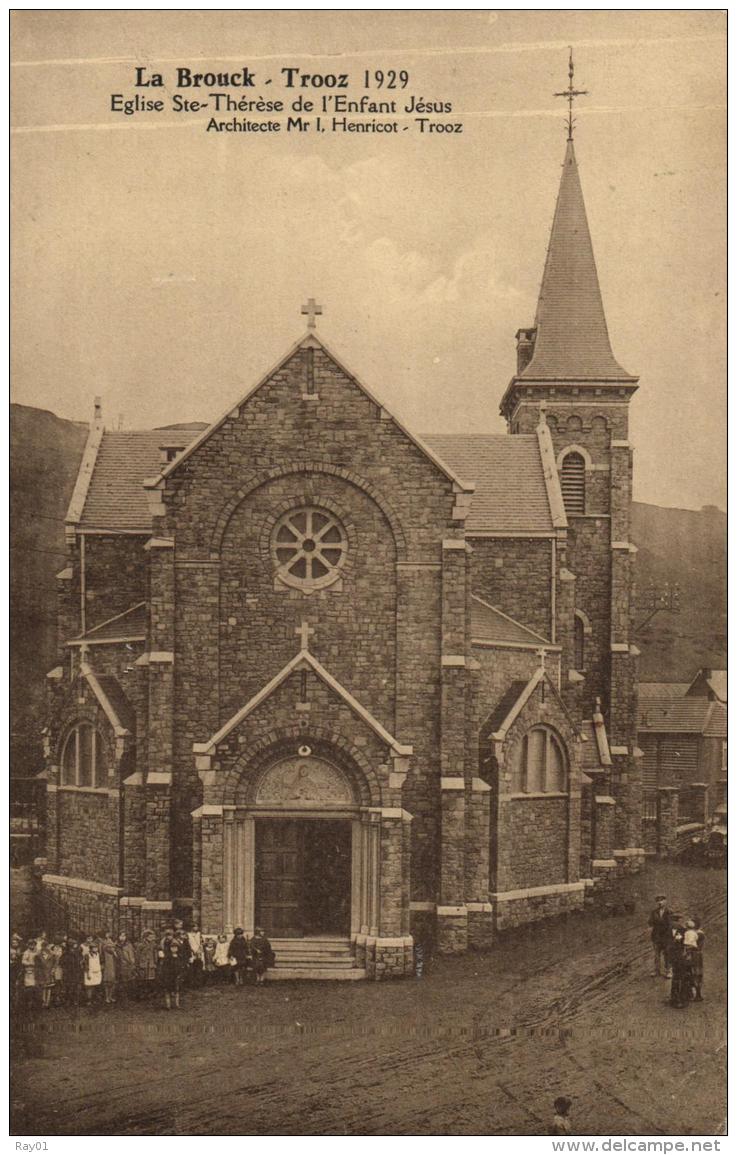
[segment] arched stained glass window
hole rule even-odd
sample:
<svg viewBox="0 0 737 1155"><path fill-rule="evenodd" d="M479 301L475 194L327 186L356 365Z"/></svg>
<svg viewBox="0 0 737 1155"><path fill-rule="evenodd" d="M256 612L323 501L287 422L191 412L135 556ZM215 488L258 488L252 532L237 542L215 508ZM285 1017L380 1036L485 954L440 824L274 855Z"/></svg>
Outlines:
<svg viewBox="0 0 737 1155"><path fill-rule="evenodd" d="M511 792L516 795L550 793L565 793L567 789L567 760L562 744L554 732L546 726L536 726L527 731L518 744L513 758L511 772Z"/></svg>
<svg viewBox="0 0 737 1155"><path fill-rule="evenodd" d="M61 761L61 771L62 785L99 788L107 785L108 760L104 740L92 724L85 721L78 722L67 736L63 749Z"/></svg>

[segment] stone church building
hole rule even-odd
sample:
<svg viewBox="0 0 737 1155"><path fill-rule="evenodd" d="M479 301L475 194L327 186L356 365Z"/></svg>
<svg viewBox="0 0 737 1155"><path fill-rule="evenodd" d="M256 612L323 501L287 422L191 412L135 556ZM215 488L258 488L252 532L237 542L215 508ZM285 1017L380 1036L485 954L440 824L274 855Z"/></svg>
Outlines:
<svg viewBox="0 0 737 1155"><path fill-rule="evenodd" d="M208 931L263 925L288 973L386 977L410 972L414 939L431 936L444 953L489 947L503 929L570 910L642 862L636 713L637 651L630 641L635 547L629 541L632 456L627 411L638 380L620 366L611 350L574 150L568 142L534 325L517 332L517 368L500 402L508 433L415 436L320 339L310 302L307 332L260 381L208 427L109 432L96 409L67 518L68 564L58 576L59 665L48 674L51 703L47 732L48 845L42 886L73 925L126 927L134 936L179 914Z"/></svg>

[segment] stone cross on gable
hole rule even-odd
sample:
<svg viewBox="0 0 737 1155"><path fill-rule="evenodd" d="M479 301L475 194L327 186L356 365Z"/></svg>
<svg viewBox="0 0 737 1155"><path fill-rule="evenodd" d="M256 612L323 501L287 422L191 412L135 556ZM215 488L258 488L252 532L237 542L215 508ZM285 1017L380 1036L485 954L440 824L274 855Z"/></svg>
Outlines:
<svg viewBox="0 0 737 1155"><path fill-rule="evenodd" d="M295 633L300 636L301 642L301 650L309 650L309 637L315 633L314 629L309 626L307 620L303 620L300 626L295 629Z"/></svg>
<svg viewBox="0 0 737 1155"><path fill-rule="evenodd" d="M322 315L323 310L321 305L317 305L314 298L310 298L306 304L301 307L301 314L308 316L308 321L307 325L308 329L316 329L316 324L315 319L316 315Z"/></svg>
<svg viewBox="0 0 737 1155"><path fill-rule="evenodd" d="M546 650L544 647L537 650L536 654L540 659L540 667L544 672L546 669Z"/></svg>

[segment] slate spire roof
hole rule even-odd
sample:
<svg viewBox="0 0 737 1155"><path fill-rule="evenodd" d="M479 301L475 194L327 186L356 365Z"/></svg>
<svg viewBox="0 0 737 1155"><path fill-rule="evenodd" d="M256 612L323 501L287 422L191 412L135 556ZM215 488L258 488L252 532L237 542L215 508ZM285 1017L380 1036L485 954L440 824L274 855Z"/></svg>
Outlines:
<svg viewBox="0 0 737 1155"><path fill-rule="evenodd" d="M612 353L573 143L568 141L536 314L536 337L532 359L519 376L524 380L577 379L605 380L610 379L634 380L619 364Z"/></svg>

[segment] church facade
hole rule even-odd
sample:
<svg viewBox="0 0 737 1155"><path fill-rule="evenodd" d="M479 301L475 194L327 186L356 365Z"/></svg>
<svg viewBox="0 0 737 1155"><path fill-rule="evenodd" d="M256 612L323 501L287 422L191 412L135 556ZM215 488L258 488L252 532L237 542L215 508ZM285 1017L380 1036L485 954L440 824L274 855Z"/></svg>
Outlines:
<svg viewBox="0 0 737 1155"><path fill-rule="evenodd" d="M508 434L417 437L409 432L319 337L311 305L307 332L251 390L209 427L108 432L96 411L67 518L68 564L59 575L59 665L48 674L46 895L72 924L123 926L135 935L178 914L210 931L261 925L285 958L300 944L296 974L311 971L309 943L336 943L353 978L409 974L416 938L433 937L442 952L488 947L505 928L583 907L589 895L639 868L643 857L636 721L637 653L629 638L635 548L628 542L633 453L628 441L628 406L638 381L619 366L611 351L573 146L568 143L534 327L518 331L516 371L500 403Z"/></svg>

